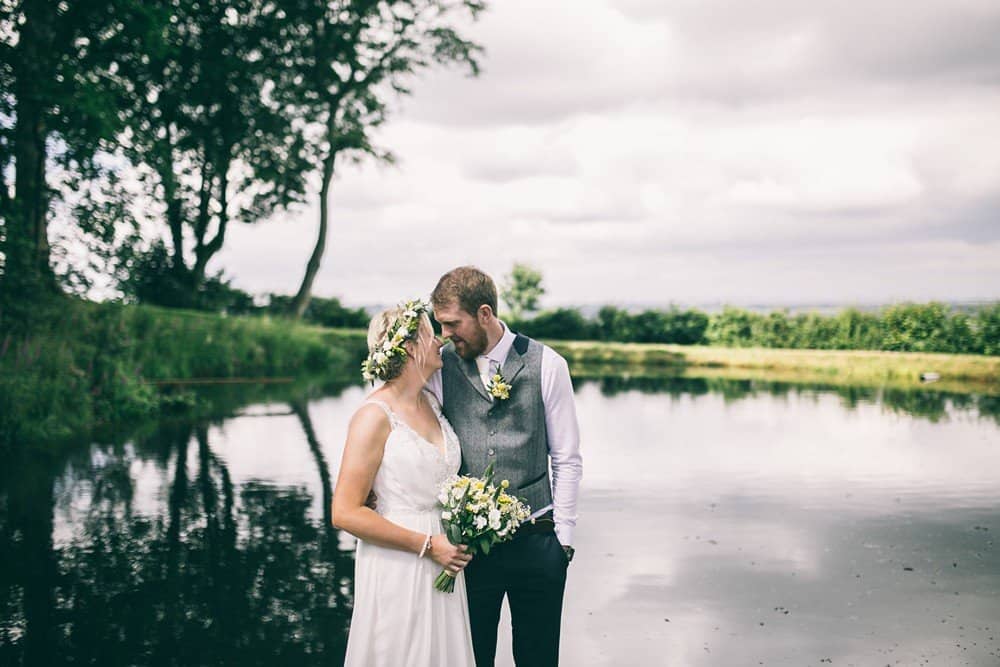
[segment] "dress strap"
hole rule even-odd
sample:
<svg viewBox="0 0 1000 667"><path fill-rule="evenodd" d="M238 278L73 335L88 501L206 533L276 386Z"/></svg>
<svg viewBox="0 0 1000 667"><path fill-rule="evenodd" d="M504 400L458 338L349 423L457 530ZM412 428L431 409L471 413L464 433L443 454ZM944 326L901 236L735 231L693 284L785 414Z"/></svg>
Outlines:
<svg viewBox="0 0 1000 667"><path fill-rule="evenodd" d="M394 412L391 409L388 404L383 401L376 399L370 399L364 402L365 405L370 404L376 405L381 408L386 415L390 423L390 426L394 428L397 424L397 419Z"/></svg>
<svg viewBox="0 0 1000 667"><path fill-rule="evenodd" d="M430 388L425 388L422 390L425 394L428 402L435 414L439 416L442 414L441 406L435 394Z"/></svg>

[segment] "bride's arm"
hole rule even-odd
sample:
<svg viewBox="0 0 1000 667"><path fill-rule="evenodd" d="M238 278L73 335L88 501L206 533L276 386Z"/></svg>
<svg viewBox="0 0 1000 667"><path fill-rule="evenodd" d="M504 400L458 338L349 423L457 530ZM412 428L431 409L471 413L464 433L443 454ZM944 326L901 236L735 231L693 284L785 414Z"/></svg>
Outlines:
<svg viewBox="0 0 1000 667"><path fill-rule="evenodd" d="M384 518L365 504L383 456L385 443L390 431L390 426L384 412L376 405L365 405L355 413L350 424L332 504L332 520L335 527L344 530L369 543L419 554L427 535L407 529ZM453 546L444 535L435 535L428 554L441 565L455 571L464 567L470 557L463 553L466 548Z"/></svg>

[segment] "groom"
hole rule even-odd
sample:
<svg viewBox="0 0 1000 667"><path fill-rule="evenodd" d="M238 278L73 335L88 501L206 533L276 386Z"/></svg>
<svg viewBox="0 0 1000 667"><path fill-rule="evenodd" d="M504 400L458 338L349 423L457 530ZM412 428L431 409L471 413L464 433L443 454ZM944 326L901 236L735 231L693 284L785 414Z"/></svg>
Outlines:
<svg viewBox="0 0 1000 667"><path fill-rule="evenodd" d="M435 318L452 344L442 349L443 369L429 381L462 444L462 474L481 475L489 463L495 463L496 479L509 479L512 494L524 498L532 509L534 523L525 523L510 542L495 546L488 556L476 556L465 570L473 645L477 667L494 665L498 624L504 595L508 598L513 628L513 652L516 665L557 666L562 604L567 567L573 556L572 533L577 517L577 499L582 467L573 392L566 361L551 348L510 330L497 317L497 290L491 277L474 267L459 267L442 276L430 298ZM497 397L487 388L497 371L509 388L505 399L502 389Z"/></svg>

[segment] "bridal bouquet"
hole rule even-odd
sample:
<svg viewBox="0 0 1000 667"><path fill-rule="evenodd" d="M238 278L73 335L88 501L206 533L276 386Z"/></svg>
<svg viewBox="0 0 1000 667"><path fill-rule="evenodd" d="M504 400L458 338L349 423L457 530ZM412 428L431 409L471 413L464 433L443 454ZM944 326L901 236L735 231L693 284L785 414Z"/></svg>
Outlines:
<svg viewBox="0 0 1000 667"><path fill-rule="evenodd" d="M455 545L466 544L470 554L482 553L486 555L494 545L510 540L519 527L530 515L530 507L519 499L506 493L509 483L506 479L497 484L493 484L494 466L492 462L486 469L482 477L457 476L447 482L441 489L439 500L443 509L441 516L447 537ZM444 569L435 581L435 589L444 592L453 593L455 582L454 577Z"/></svg>

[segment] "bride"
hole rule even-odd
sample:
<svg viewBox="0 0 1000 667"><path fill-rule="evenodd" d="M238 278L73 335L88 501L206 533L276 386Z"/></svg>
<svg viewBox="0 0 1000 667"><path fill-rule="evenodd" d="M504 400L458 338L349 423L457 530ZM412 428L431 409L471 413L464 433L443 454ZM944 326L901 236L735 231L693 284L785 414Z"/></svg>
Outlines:
<svg viewBox="0 0 1000 667"><path fill-rule="evenodd" d="M363 364L365 379L385 381L352 416L333 501L333 524L357 537L354 607L345 664L370 666L474 665L463 570L471 559L464 546L453 545L443 533L436 499L442 484L459 470L461 455L458 439L432 393L423 389L428 378L442 366L440 351L442 344L433 334L426 304L415 300L375 315L368 330L369 357ZM457 577L454 594L437 592L432 584L442 568ZM377 498L376 510L365 505L370 492Z"/></svg>

